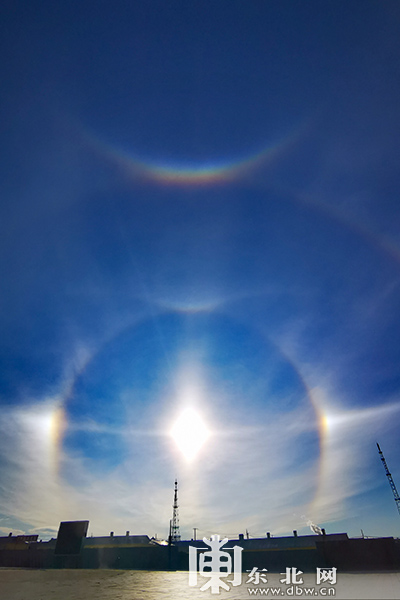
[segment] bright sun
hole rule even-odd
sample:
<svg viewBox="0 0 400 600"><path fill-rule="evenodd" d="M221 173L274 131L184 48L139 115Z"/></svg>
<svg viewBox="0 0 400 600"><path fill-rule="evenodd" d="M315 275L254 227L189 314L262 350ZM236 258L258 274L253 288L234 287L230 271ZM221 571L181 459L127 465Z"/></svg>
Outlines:
<svg viewBox="0 0 400 600"><path fill-rule="evenodd" d="M171 429L170 433L178 447L188 462L192 461L196 456L210 435L210 432L199 414L193 408L187 408L179 417Z"/></svg>

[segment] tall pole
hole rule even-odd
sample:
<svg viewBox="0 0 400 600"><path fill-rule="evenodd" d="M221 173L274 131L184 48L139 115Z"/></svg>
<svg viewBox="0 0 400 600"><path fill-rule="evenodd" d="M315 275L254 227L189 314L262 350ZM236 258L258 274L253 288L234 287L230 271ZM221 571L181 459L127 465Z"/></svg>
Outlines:
<svg viewBox="0 0 400 600"><path fill-rule="evenodd" d="M387 465L386 461L378 443L377 442L378 451L388 479L391 488L393 493L395 502L399 513L400 515L400 497L392 477Z"/></svg>
<svg viewBox="0 0 400 600"><path fill-rule="evenodd" d="M174 497L173 508L173 516L170 522L170 530L169 541L170 543L179 542L181 538L180 534L179 525L178 501L178 483L175 479Z"/></svg>

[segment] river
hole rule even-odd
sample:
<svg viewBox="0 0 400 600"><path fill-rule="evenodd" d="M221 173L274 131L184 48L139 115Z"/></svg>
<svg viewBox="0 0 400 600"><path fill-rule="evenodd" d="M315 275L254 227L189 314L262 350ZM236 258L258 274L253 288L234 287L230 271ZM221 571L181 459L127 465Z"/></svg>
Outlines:
<svg viewBox="0 0 400 600"><path fill-rule="evenodd" d="M280 598L321 597L336 598L340 600L362 599L381 600L400 599L400 572L380 574L338 574L336 585L315 586L315 574L303 574L303 584L296 586L282 585L279 580L281 576L277 574L268 574L267 582L259 585L246 585L248 574L243 574L242 585L212 594L210 589L203 591L199 588L210 580L199 576L198 587L188 587L188 572L160 572L105 570L37 570L0 568L0 600L191 600L209 600L213 598L224 600L243 600L253 596L270 598L276 596Z"/></svg>

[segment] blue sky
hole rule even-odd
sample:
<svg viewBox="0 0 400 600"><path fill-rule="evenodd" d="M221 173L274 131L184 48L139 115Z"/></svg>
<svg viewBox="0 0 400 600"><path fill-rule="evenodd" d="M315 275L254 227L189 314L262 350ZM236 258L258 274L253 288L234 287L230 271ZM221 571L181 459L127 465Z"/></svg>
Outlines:
<svg viewBox="0 0 400 600"><path fill-rule="evenodd" d="M251 535L308 532L310 520L330 532L347 531L353 535L400 535L400 520L375 445L379 442L399 487L400 360L399 111L400 8L396 1L319 2L269 1L26 2L17 0L2 7L2 138L0 225L1 304L0 447L0 531L38 531L44 538L57 530L60 519L90 519L93 534L136 532L167 537L175 476L180 480L181 532L235 534L248 529ZM197 411L211 434L195 459L187 463L169 434L174 423L188 406Z"/></svg>

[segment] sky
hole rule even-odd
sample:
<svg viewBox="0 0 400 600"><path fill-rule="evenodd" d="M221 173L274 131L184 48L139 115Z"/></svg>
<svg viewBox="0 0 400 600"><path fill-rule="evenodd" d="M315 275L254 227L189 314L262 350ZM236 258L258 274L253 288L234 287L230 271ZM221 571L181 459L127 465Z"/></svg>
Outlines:
<svg viewBox="0 0 400 600"><path fill-rule="evenodd" d="M56 535L60 520L90 520L89 535L135 533L168 537L175 477L178 483L181 536L220 534L283 535L309 533L312 522L332 533L400 536L400 518L375 444L379 442L395 481L400 488L400 210L398 201L400 141L400 5L396 1L176 0L58 2L14 0L1 7L2 140L0 170L0 331L0 533L38 533L43 540Z"/></svg>

